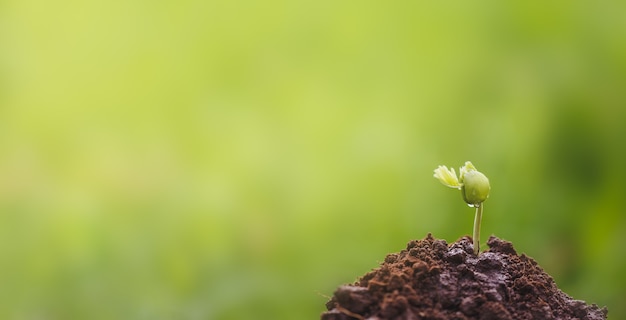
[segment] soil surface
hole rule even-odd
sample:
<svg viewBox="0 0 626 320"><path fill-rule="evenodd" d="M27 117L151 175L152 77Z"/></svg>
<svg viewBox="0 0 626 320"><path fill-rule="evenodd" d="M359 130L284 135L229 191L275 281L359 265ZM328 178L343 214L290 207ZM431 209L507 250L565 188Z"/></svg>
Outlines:
<svg viewBox="0 0 626 320"><path fill-rule="evenodd" d="M471 238L464 237L449 245L443 240L434 239L430 233L425 239L408 242L406 250L387 255L380 267L362 276L356 283L339 287L326 305L328 311L322 314L321 320L368 319L372 320L393 319L457 319L462 320L476 319L485 320L508 319L512 320L531 319L565 319L592 320L607 319L607 309L576 300L559 290L554 281L533 259L523 254L519 256L511 243L492 236L487 243L490 249L477 255L473 254Z"/></svg>

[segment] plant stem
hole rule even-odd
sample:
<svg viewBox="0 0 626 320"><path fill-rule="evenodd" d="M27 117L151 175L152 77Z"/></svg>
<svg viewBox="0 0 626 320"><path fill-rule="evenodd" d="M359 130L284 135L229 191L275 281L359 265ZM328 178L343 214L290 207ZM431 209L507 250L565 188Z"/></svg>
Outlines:
<svg viewBox="0 0 626 320"><path fill-rule="evenodd" d="M483 209L483 203L480 203L480 204L476 206L476 210L474 222L473 235L473 242L474 254L478 255L479 254L480 238L480 226L482 217Z"/></svg>

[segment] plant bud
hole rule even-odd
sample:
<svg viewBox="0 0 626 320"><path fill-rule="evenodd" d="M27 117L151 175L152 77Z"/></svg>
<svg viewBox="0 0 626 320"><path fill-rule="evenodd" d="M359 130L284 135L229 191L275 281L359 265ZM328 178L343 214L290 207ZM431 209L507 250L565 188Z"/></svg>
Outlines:
<svg viewBox="0 0 626 320"><path fill-rule="evenodd" d="M473 207L477 207L488 198L490 190L490 184L488 179L485 175L478 171L474 170L469 170L466 172L464 172L463 179L463 186L461 190L463 197L466 203Z"/></svg>

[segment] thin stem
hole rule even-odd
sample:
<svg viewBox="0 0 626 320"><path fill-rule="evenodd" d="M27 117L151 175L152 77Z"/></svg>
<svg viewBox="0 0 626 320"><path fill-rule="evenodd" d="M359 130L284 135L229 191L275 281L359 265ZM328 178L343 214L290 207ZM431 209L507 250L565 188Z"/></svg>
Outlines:
<svg viewBox="0 0 626 320"><path fill-rule="evenodd" d="M480 226L482 217L483 209L483 203L480 203L480 204L476 206L476 210L474 222L473 235L473 242L474 254L478 255L479 254L480 238Z"/></svg>

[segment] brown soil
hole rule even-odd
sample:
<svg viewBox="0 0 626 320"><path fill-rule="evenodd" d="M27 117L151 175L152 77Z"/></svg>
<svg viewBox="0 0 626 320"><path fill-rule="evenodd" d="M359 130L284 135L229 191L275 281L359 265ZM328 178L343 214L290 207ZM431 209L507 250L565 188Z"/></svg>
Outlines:
<svg viewBox="0 0 626 320"><path fill-rule="evenodd" d="M321 320L368 319L372 320L393 319L411 320L416 319L478 319L482 320L499 319L566 319L593 320L606 319L607 309L573 299L558 289L553 279L531 258L517 254L511 243L492 236L487 243L490 249L477 255L473 255L471 238L464 237L449 246L444 240L436 240L430 234L424 239L411 241L402 252L387 255L380 267L366 274L353 284L339 287L326 305L329 311L322 313Z"/></svg>

